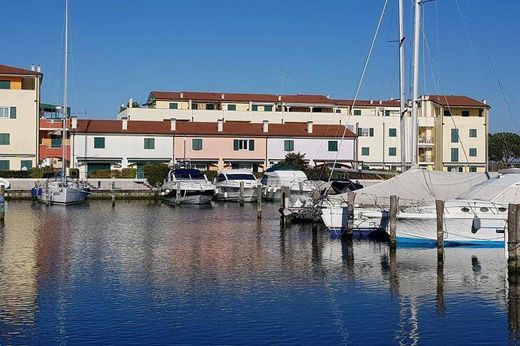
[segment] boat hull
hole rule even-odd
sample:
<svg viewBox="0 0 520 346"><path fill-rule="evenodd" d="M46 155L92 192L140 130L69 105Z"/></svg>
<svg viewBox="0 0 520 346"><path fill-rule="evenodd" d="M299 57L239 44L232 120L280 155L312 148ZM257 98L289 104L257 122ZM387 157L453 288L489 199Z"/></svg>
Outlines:
<svg viewBox="0 0 520 346"><path fill-rule="evenodd" d="M178 198L175 190L173 190L168 194L164 195L162 198L166 203L173 204L187 204L191 205L210 204L213 199L215 190L211 189L206 190L181 190Z"/></svg>
<svg viewBox="0 0 520 346"><path fill-rule="evenodd" d="M232 186L217 186L217 190L215 196L215 200L219 201L240 202L240 187ZM255 202L257 198L256 197L256 187L245 187L243 191L243 202Z"/></svg>
<svg viewBox="0 0 520 346"><path fill-rule="evenodd" d="M42 203L51 204L60 204L64 205L77 204L84 202L89 194L87 191L80 189L72 187L60 187L62 188L51 189L47 192L44 188L40 188L40 191L37 191L37 200Z"/></svg>

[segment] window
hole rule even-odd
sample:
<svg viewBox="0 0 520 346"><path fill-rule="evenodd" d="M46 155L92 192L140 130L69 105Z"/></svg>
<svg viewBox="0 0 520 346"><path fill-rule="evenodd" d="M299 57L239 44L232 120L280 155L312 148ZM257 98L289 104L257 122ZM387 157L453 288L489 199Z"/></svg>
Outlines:
<svg viewBox="0 0 520 346"><path fill-rule="evenodd" d="M0 160L0 171L8 171L10 169L9 164L10 163L9 160Z"/></svg>
<svg viewBox="0 0 520 346"><path fill-rule="evenodd" d="M477 129L469 129L469 137L472 138L476 138L477 136Z"/></svg>
<svg viewBox="0 0 520 346"><path fill-rule="evenodd" d="M477 167L475 166L470 166L469 168L469 172L477 172Z"/></svg>
<svg viewBox="0 0 520 346"><path fill-rule="evenodd" d="M230 111L236 111L236 105L234 104L228 104L227 106L227 110Z"/></svg>
<svg viewBox="0 0 520 346"><path fill-rule="evenodd" d="M461 112L463 117L468 117L470 116L470 112L468 110L464 110Z"/></svg>
<svg viewBox="0 0 520 346"><path fill-rule="evenodd" d="M16 119L16 111L17 111L16 107L0 107L0 118L7 118Z"/></svg>
<svg viewBox="0 0 520 346"><path fill-rule="evenodd" d="M10 107L10 118L12 119L16 119L16 112L17 114L16 110L17 111L16 107Z"/></svg>
<svg viewBox="0 0 520 346"><path fill-rule="evenodd" d="M361 116L361 110L358 109L353 111L353 115L357 116Z"/></svg>
<svg viewBox="0 0 520 346"><path fill-rule="evenodd" d="M396 147L389 147L388 154L390 156L396 156Z"/></svg>
<svg viewBox="0 0 520 346"><path fill-rule="evenodd" d="M252 109L250 110L254 111L258 111L258 105L252 105Z"/></svg>
<svg viewBox="0 0 520 346"><path fill-rule="evenodd" d="M369 156L370 154L370 148L368 147L362 147L361 150L361 155L364 156Z"/></svg>
<svg viewBox="0 0 520 346"><path fill-rule="evenodd" d="M21 169L23 170L25 170L23 169L28 170L32 168L32 160L21 160Z"/></svg>
<svg viewBox="0 0 520 346"><path fill-rule="evenodd" d="M284 140L284 151L294 151L294 140Z"/></svg>
<svg viewBox="0 0 520 346"><path fill-rule="evenodd" d="M458 129L451 129L451 143L458 143L459 139L459 133Z"/></svg>
<svg viewBox="0 0 520 346"><path fill-rule="evenodd" d="M365 137L373 137L374 135L374 128L358 128L358 136Z"/></svg>
<svg viewBox="0 0 520 346"><path fill-rule="evenodd" d="M339 108L335 110L335 113L341 113L341 108L340 110Z"/></svg>
<svg viewBox="0 0 520 346"><path fill-rule="evenodd" d="M268 105L264 106L264 111L267 112L272 112L273 108L273 106L271 105Z"/></svg>
<svg viewBox="0 0 520 346"><path fill-rule="evenodd" d="M233 143L233 150L236 151L241 150L245 150L254 151L254 140L234 140Z"/></svg>
<svg viewBox="0 0 520 346"><path fill-rule="evenodd" d="M144 138L144 149L155 149L155 139L153 138Z"/></svg>
<svg viewBox="0 0 520 346"><path fill-rule="evenodd" d="M6 133L0 133L0 145L9 145L10 143L10 134Z"/></svg>
<svg viewBox="0 0 520 346"><path fill-rule="evenodd" d="M10 89L11 87L10 83L12 83L8 80L0 80L0 89Z"/></svg>
<svg viewBox="0 0 520 346"><path fill-rule="evenodd" d="M205 107L206 110L214 110L216 109L215 104L206 104Z"/></svg>
<svg viewBox="0 0 520 346"><path fill-rule="evenodd" d="M105 137L94 137L94 148L99 149L105 148Z"/></svg>
<svg viewBox="0 0 520 346"><path fill-rule="evenodd" d="M397 129L395 128L389 128L389 137L397 137Z"/></svg>
<svg viewBox="0 0 520 346"><path fill-rule="evenodd" d="M61 147L62 143L62 141L61 137L54 137L52 138L51 139L51 147L53 148L57 148Z"/></svg>
<svg viewBox="0 0 520 346"><path fill-rule="evenodd" d="M329 153L330 151L334 152L338 151L338 141L328 141L328 149Z"/></svg>
<svg viewBox="0 0 520 346"><path fill-rule="evenodd" d="M451 116L451 112L448 110L444 110L444 116Z"/></svg>
<svg viewBox="0 0 520 346"><path fill-rule="evenodd" d="M169 104L169 109L174 109L174 110L178 109L178 103L174 102L170 103Z"/></svg>
<svg viewBox="0 0 520 346"><path fill-rule="evenodd" d="M458 148L451 148L451 161L454 162L458 162L459 160L459 153Z"/></svg>
<svg viewBox="0 0 520 346"><path fill-rule="evenodd" d="M192 139L192 150L202 150L203 144L203 140L201 139Z"/></svg>
<svg viewBox="0 0 520 346"><path fill-rule="evenodd" d="M388 117L389 115L390 117L390 110L385 110L384 112L384 116Z"/></svg>
<svg viewBox="0 0 520 346"><path fill-rule="evenodd" d="M476 157L477 155L477 148L469 148L469 156L472 157Z"/></svg>

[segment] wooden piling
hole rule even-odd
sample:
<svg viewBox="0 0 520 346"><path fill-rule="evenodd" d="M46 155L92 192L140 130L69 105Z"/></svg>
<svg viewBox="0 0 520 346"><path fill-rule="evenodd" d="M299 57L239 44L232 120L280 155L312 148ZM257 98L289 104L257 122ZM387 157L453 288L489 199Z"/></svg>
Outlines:
<svg viewBox="0 0 520 346"><path fill-rule="evenodd" d="M5 217L5 187L4 185L0 185L0 221L3 221Z"/></svg>
<svg viewBox="0 0 520 346"><path fill-rule="evenodd" d="M444 263L444 213L445 207L444 209L445 202L442 200L436 200L436 208L437 230L437 257L438 263Z"/></svg>
<svg viewBox="0 0 520 346"><path fill-rule="evenodd" d="M115 192L116 188L115 187L115 183L114 180L111 184L111 194L112 208L114 208L116 203L116 199Z"/></svg>
<svg viewBox="0 0 520 346"><path fill-rule="evenodd" d="M175 200L175 204L178 205L179 205L181 201L180 182L177 182L176 187L176 191L175 196L176 196Z"/></svg>
<svg viewBox="0 0 520 346"><path fill-rule="evenodd" d="M256 207L257 215L257 219L261 219L262 217L262 187L261 185L256 187L256 200L257 204Z"/></svg>
<svg viewBox="0 0 520 346"><path fill-rule="evenodd" d="M389 219L390 237L390 247L395 248L396 246L396 241L397 219L398 207L399 201L398 196L394 195L391 195L390 197L389 216L388 214Z"/></svg>
<svg viewBox="0 0 520 346"><path fill-rule="evenodd" d="M300 181L299 184L299 193L302 194L303 194L303 182Z"/></svg>
<svg viewBox="0 0 520 346"><path fill-rule="evenodd" d="M242 181L240 182L239 197L239 202L240 206L243 206L244 204L244 181Z"/></svg>
<svg viewBox="0 0 520 346"><path fill-rule="evenodd" d="M352 237L353 233L354 225L354 205L356 194L356 193L351 191L347 193L347 203L348 217L346 231L342 234L347 237Z"/></svg>
<svg viewBox="0 0 520 346"><path fill-rule="evenodd" d="M512 284L516 284L520 283L520 211L520 204L508 204L508 219L507 226L508 230L507 235L508 264L508 281Z"/></svg>
<svg viewBox="0 0 520 346"><path fill-rule="evenodd" d="M285 186L284 185L281 189L282 194L281 199L281 206L280 210L281 216L281 222L285 227L289 222L288 211L290 200L290 188Z"/></svg>

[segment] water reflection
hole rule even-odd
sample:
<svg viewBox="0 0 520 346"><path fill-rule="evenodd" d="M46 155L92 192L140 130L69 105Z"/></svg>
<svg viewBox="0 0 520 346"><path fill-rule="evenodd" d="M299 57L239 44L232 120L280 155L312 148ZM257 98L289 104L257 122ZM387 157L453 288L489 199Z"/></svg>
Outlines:
<svg viewBox="0 0 520 346"><path fill-rule="evenodd" d="M210 209L168 206L153 202L118 202L116 208L110 208L110 202L91 201L88 205L70 208L48 207L26 203L10 203L5 224L0 229L0 343L99 343L144 343L163 344L174 339L176 343L395 343L405 344L434 343L444 340L454 343L478 340L491 343L506 342L508 337L507 325L512 339L519 333L519 290L511 285L507 291L504 253L498 249L446 249L444 266L437 266L436 249L391 249L384 243L372 240L330 239L326 230L299 224L281 228L276 204L264 204L263 219L256 220L256 206L219 204Z"/></svg>

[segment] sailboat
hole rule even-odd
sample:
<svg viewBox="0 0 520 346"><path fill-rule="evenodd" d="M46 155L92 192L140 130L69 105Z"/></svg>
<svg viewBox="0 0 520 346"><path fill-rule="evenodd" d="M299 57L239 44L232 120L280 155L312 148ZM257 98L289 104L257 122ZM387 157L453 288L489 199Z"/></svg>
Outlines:
<svg viewBox="0 0 520 346"><path fill-rule="evenodd" d="M68 21L69 11L68 0L65 0L65 34L64 65L64 82L62 114L62 167L61 172L53 178L46 181L44 186L33 188L32 194L39 201L48 204L61 204L65 205L83 203L90 193L89 189L85 186L81 186L79 182L71 178L66 176L66 149L65 145L67 126L67 118L68 114L67 110L67 106L68 59Z"/></svg>

